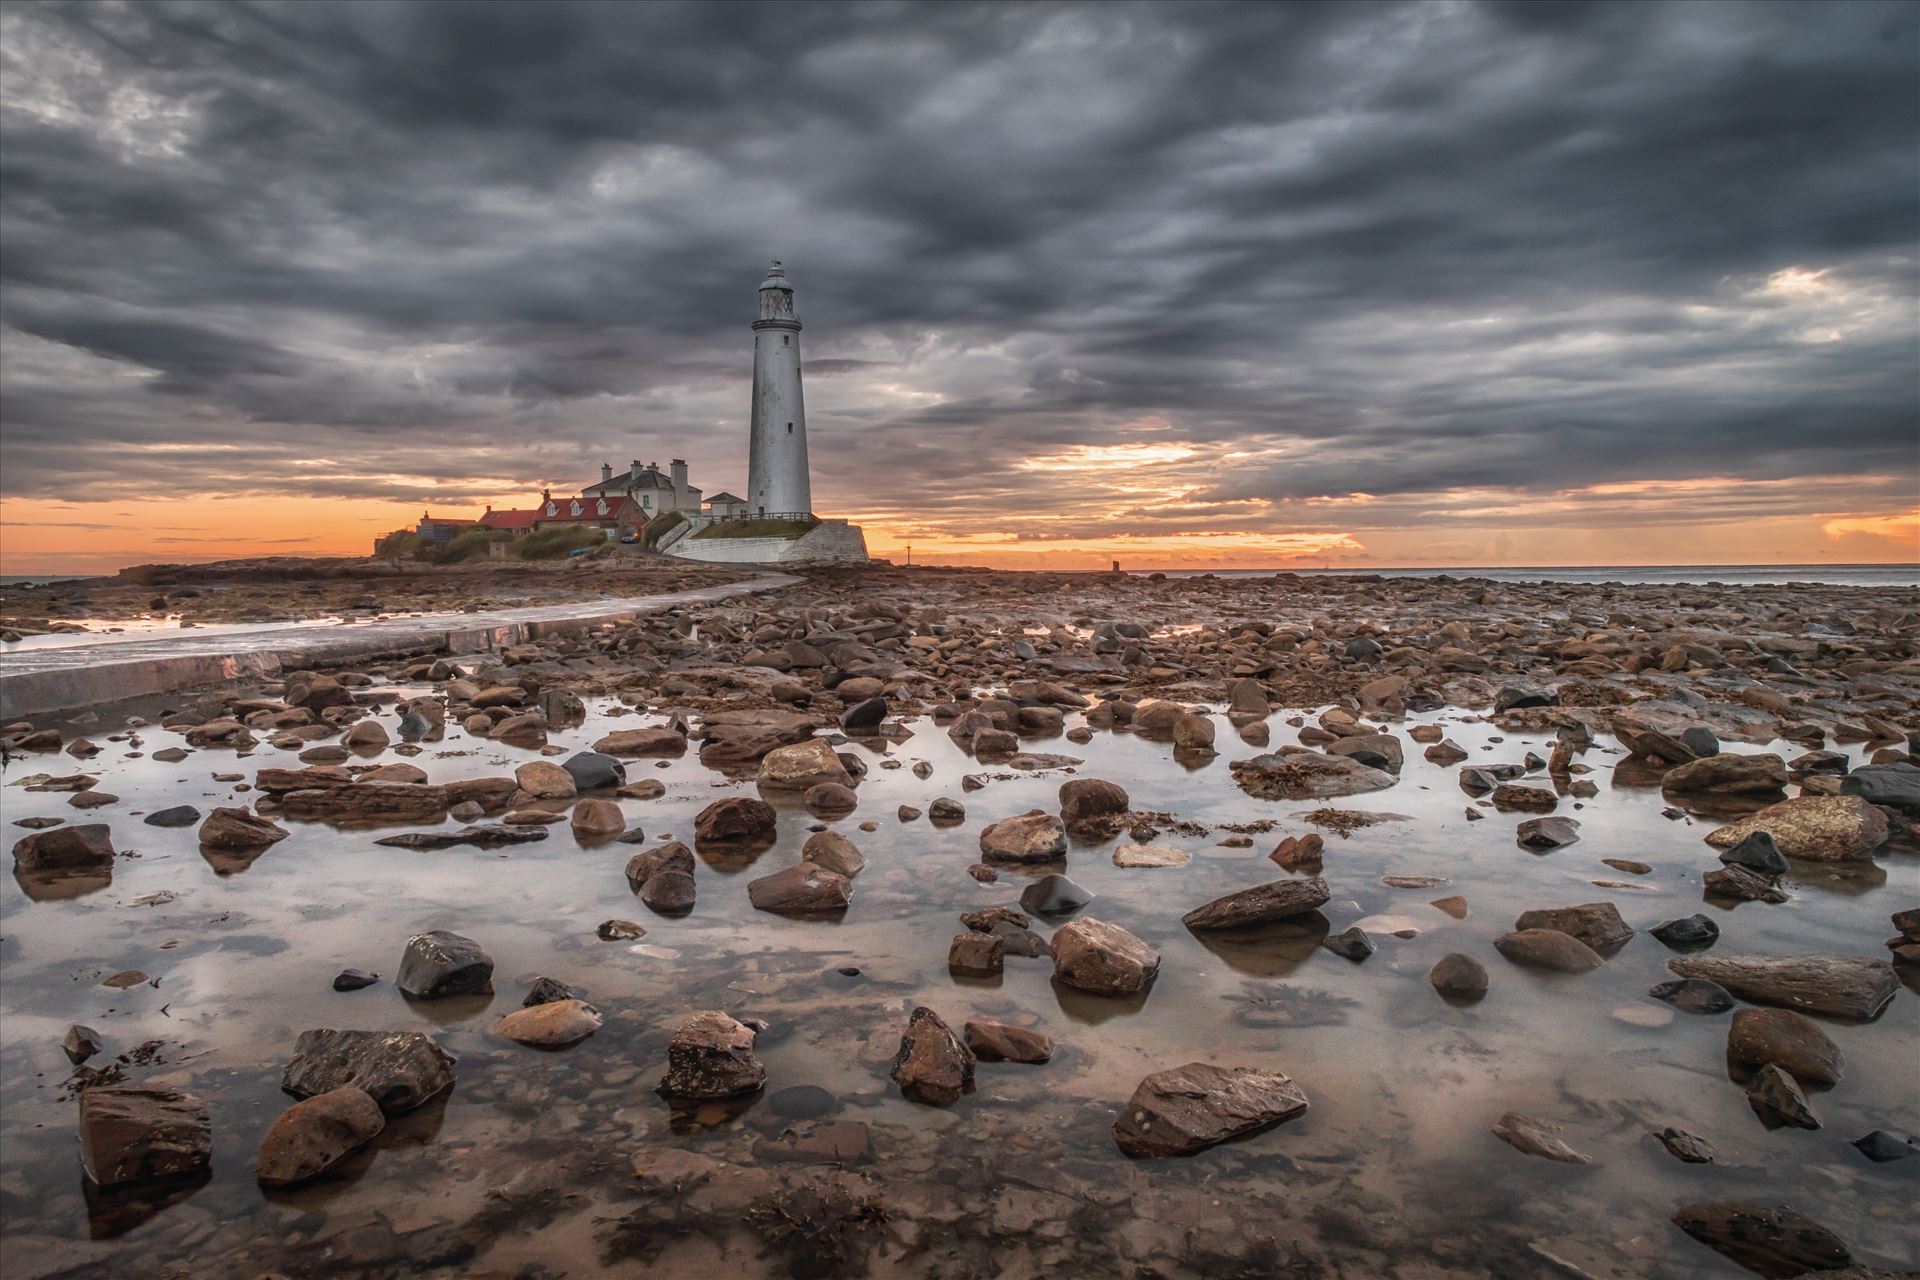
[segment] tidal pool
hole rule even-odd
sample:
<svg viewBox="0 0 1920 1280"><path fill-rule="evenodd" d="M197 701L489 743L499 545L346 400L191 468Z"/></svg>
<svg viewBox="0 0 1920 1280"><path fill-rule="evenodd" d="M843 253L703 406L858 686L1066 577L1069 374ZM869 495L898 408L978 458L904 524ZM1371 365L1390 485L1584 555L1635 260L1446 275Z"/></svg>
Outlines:
<svg viewBox="0 0 1920 1280"><path fill-rule="evenodd" d="M1126 732L1024 743L1085 762L1031 775L971 760L928 720L902 741L852 740L869 767L854 814L823 824L850 836L868 860L842 919L786 919L750 909L747 881L792 863L816 818L784 800L775 845L754 856L701 852L693 914L662 919L639 904L622 871L638 846L692 835L694 814L717 797L756 791L685 758L628 762L628 778L658 777L664 797L618 802L649 842L581 844L562 823L537 845L414 853L373 843L408 827L346 830L279 819L294 834L253 859L201 854L193 830L145 826L135 813L253 801L212 776L295 764L293 751L197 751L177 765L130 757L111 720L87 731L105 750L91 762L30 755L4 774L94 772L120 803L81 814L61 795L0 788L5 817L111 822L121 857L108 880L6 878L0 889L0 1248L8 1277L686 1274L940 1276L1735 1276L1747 1274L1672 1226L1674 1209L1699 1200L1787 1203L1841 1235L1862 1264L1920 1266L1912 1214L1920 1160L1871 1165L1848 1143L1872 1130L1920 1131L1920 1003L1907 991L1873 1024L1821 1023L1846 1056L1846 1078L1813 1098L1823 1129L1766 1131L1727 1072L1727 1015L1693 1016L1647 997L1673 954L1645 930L1700 910L1721 924L1720 952L1884 956L1889 914L1920 901L1920 859L1899 851L1850 869L1795 865L1784 905L1702 903L1714 817L1670 818L1609 738L1577 757L1599 794L1558 808L1583 823L1579 843L1542 855L1514 844L1519 815L1481 808L1412 743L1397 787L1332 802L1256 801L1234 786L1227 762L1255 754L1220 720L1220 754L1198 762ZM297 1034L312 1027L429 1030L458 1061L453 1091L389 1127L335 1175L282 1192L255 1184L254 1151L289 1099L278 1086ZM125 1077L187 1087L211 1107L216 1150L208 1179L103 1193L82 1178L61 1039L72 1022L96 1027L115 1055L158 1041ZM1015 900L1030 876L1061 869L1098 896L1082 913L1125 926L1161 951L1160 976L1142 997L1103 1000L1055 986L1048 960L1009 956L1002 979L952 978L945 964L960 912ZM1109 1127L1142 1075L1192 1061L1285 1071L1311 1100L1302 1118L1183 1160L1129 1160ZM1004 868L993 885L968 878L982 825L1056 800L1071 775L1118 781L1142 809L1209 829L1154 838L1194 855L1184 867L1118 868L1111 855L1131 839L1072 845L1065 867ZM945 1110L904 1101L887 1072L911 1009L924 1003L955 1027L980 1016L1044 1029L1058 1046L1048 1065L979 1064L975 1091ZM1202 937L1181 927L1181 913L1222 894L1283 875L1265 855L1321 806L1399 817L1326 838L1324 921ZM761 1020L767 1090L743 1103L678 1110L655 1092L675 1024L703 1007ZM1638 934L1598 972L1563 977L1510 966L1490 946L1524 909L1611 900ZM474 937L495 959L494 995L412 1002L391 985L407 937L434 928ZM598 1034L562 1052L526 1048L488 1034L541 974L569 983L607 1018ZM771 1139L831 1121L864 1122L872 1145L853 1203L819 1197L820 1167L777 1161ZM507 772L541 753L468 738L455 727L409 760L437 781ZM1430 716L1479 763L1514 762L1553 745L1453 709ZM1594 1164L1571 1167L1520 1154L1489 1132L1509 1110L1548 1120ZM1493 977L1486 1001L1458 1008L1434 994L1426 971L1453 950L1478 957ZM585 725L549 734L569 754L614 729L659 722L591 706ZM1709 1139L1717 1164L1680 1164L1650 1135L1670 1124ZM1362 921L1380 950L1359 965L1318 946L1320 938ZM967 806L957 827L895 817L944 795ZM380 973L378 986L339 994L331 979L347 966ZM602 942L595 926L613 917L644 925L639 941ZM1238 849L1221 826L1271 822ZM175 733L146 726L139 751L177 744ZM1388 888L1387 877L1443 877L1431 888ZM130 969L152 981L117 990L101 980ZM1283 712L1270 721L1274 744L1297 740ZM1650 863L1641 877L1605 865L1606 857ZM1430 904L1464 897L1464 920Z"/></svg>

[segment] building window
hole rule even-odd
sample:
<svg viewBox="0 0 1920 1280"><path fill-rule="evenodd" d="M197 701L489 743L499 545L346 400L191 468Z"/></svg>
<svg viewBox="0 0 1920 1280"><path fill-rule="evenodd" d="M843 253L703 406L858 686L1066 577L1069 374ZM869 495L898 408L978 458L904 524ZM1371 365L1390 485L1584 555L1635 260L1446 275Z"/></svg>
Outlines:
<svg viewBox="0 0 1920 1280"><path fill-rule="evenodd" d="M787 425L787 431L790 436L793 432L794 424L790 422Z"/></svg>
<svg viewBox="0 0 1920 1280"><path fill-rule="evenodd" d="M783 335L783 346L790 345L790 335Z"/></svg>

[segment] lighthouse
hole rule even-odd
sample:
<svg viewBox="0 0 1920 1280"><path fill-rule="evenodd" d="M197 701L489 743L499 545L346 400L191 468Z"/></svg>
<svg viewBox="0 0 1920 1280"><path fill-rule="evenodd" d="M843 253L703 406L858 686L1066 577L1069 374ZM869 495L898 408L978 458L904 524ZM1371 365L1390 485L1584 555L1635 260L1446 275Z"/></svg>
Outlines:
<svg viewBox="0 0 1920 1280"><path fill-rule="evenodd" d="M758 315L752 326L755 337L747 505L750 516L801 515L811 514L810 478L800 364L799 336L802 326L795 312L793 290L778 259L773 261L758 293Z"/></svg>

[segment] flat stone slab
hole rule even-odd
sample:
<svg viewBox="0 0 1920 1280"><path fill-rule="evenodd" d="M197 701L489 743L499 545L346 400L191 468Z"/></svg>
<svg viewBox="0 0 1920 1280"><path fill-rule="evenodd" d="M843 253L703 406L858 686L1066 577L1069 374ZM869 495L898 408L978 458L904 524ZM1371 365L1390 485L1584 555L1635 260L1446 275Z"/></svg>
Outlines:
<svg viewBox="0 0 1920 1280"><path fill-rule="evenodd" d="M1303 1114L1309 1106L1304 1092L1285 1074L1246 1067L1221 1067L1197 1062L1150 1074L1141 1081L1112 1128L1116 1142L1123 1153L1138 1157L1188 1156L1238 1136L1261 1131Z"/></svg>
<svg viewBox="0 0 1920 1280"><path fill-rule="evenodd" d="M1705 979L1750 1002L1839 1017L1866 1020L1877 1018L1900 988L1890 961L1863 957L1822 955L1775 957L1731 955L1704 955L1669 959L1667 968L1683 978Z"/></svg>

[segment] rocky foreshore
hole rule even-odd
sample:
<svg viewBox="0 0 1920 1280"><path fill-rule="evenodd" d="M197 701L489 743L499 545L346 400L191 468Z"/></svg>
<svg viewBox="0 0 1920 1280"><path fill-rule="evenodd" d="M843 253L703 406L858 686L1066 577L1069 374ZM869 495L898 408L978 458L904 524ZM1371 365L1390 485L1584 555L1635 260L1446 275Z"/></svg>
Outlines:
<svg viewBox="0 0 1920 1280"><path fill-rule="evenodd" d="M690 1268L745 1240L768 1274L1463 1275L1891 1275L1920 1256L1881 1206L1900 1203L1920 1121L1895 1077L1920 1051L1910 991L1920 988L1920 589L1504 584L1465 576L1178 578L875 568L811 571L800 586L454 660L439 654L4 728L12 850L10 1010L59 1031L3 1057L11 1115L78 1140L94 1241L8 1159L0 1187L26 1275L155 1274L189 1256L266 1270L555 1275L642 1263ZM263 955L294 947L285 1007L222 1003L218 937L245 926ZM88 935L110 893L134 928L114 946ZM207 1182L224 1215L263 1234L205 1223L191 1193ZM1658 1064L1666 1095L1593 1064ZM297 1102L266 1110L241 1082L272 1082ZM26 1080L57 1057L69 1102ZM104 984L48 983L98 957ZM441 1179L477 1192L409 1202ZM1436 1185L1485 1179L1455 1204Z"/></svg>

